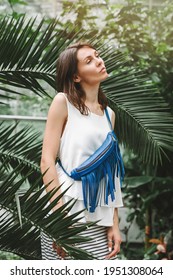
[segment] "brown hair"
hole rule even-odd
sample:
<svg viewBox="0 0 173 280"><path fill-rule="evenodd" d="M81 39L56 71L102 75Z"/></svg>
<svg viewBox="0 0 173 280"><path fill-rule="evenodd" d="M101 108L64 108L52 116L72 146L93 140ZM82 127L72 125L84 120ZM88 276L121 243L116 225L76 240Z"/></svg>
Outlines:
<svg viewBox="0 0 173 280"><path fill-rule="evenodd" d="M91 44L87 43L77 43L72 45L71 45L65 50L61 53L58 59L57 64L57 91L66 93L69 101L70 102L84 115L88 115L88 111L89 111L88 107L85 105L83 100L85 96L85 92L79 83L74 82L74 76L77 72L77 68L78 64L77 55L78 50L84 47L89 47L93 49L96 49ZM100 87L99 88L98 97L98 101L103 111L106 108L107 104L107 99Z"/></svg>

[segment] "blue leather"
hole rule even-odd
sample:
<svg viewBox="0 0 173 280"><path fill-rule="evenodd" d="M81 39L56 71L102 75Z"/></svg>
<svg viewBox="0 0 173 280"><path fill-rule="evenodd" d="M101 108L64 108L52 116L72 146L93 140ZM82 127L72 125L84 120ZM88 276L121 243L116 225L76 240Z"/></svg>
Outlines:
<svg viewBox="0 0 173 280"><path fill-rule="evenodd" d="M70 177L71 177L75 180L81 180L81 177L91 172L95 169L105 160L106 160L113 151L115 149L116 141L115 135L113 135L112 131L108 133L106 138L102 145L85 161L79 166L71 171Z"/></svg>

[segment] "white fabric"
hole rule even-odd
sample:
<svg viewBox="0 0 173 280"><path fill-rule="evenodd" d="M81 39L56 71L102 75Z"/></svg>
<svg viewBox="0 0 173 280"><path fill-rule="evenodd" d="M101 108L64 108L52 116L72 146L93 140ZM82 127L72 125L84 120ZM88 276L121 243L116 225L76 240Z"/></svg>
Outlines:
<svg viewBox="0 0 173 280"><path fill-rule="evenodd" d="M81 114L68 100L64 93L58 93L64 95L66 99L68 112L68 118L61 140L60 144L59 155L58 155L65 170L69 173L78 166L84 161L99 148L105 139L107 134L110 130L110 126L105 113L101 116L91 113L87 116ZM116 184L115 201L112 202L110 198L108 205L105 205L103 200L94 213L90 213L85 210L81 215L82 219L80 222L94 221L101 220L96 224L104 226L111 226L113 223L113 218L114 208L123 206L122 197L119 178L116 177ZM58 174L59 181L62 185L62 191L66 190L71 184L71 186L64 196L64 202L68 201L69 199L73 198L77 199L77 201L72 209L70 214L84 209L82 191L82 186L81 181L75 181L68 176L62 169L58 163L56 166ZM108 112L111 119L112 112L111 108L108 107Z"/></svg>

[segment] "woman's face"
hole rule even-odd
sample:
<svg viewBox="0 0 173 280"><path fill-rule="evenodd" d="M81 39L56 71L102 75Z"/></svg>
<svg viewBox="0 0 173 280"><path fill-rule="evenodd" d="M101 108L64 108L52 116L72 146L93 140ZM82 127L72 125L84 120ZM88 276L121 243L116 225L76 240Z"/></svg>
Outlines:
<svg viewBox="0 0 173 280"><path fill-rule="evenodd" d="M108 74L105 67L104 62L97 51L87 46L78 50L77 56L78 62L78 72L75 78L75 82L78 82L82 84L80 85L99 85L101 81L105 80L108 76Z"/></svg>

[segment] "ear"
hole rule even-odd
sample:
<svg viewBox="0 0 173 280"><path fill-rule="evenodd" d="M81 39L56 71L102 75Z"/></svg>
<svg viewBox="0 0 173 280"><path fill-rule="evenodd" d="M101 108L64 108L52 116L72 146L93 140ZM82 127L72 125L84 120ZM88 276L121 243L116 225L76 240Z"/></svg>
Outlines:
<svg viewBox="0 0 173 280"><path fill-rule="evenodd" d="M73 78L73 81L77 83L78 83L82 80L81 79L78 75L75 74Z"/></svg>

